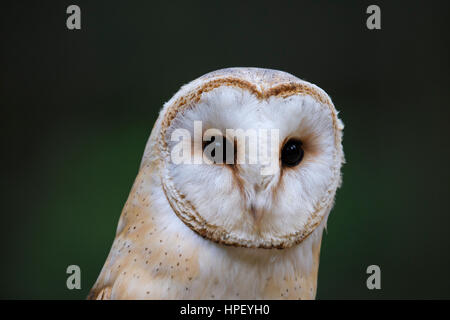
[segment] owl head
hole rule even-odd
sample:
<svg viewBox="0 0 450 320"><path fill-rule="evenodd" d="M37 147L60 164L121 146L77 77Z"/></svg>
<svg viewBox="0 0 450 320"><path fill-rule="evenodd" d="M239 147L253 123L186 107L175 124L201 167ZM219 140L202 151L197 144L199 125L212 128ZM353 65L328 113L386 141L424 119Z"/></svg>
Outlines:
<svg viewBox="0 0 450 320"><path fill-rule="evenodd" d="M326 220L333 204L336 191L341 181L341 166L344 162L343 149L341 145L343 125L329 96L320 88L284 72L257 68L229 68L209 73L182 87L164 107L159 116L147 146L141 166L156 164L160 173L162 189L174 212L187 226L206 239L222 244L250 248L287 248L301 242Z"/></svg>

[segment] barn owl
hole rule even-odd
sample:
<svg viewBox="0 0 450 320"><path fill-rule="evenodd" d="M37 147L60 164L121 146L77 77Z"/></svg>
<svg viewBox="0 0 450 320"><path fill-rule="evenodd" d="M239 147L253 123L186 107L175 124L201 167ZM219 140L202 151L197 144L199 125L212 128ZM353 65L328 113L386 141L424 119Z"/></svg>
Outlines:
<svg viewBox="0 0 450 320"><path fill-rule="evenodd" d="M255 68L229 68L209 73L182 87L164 106L154 126L146 146L138 173L121 215L112 247L102 270L88 297L93 299L315 299L322 233L334 202L335 193L341 182L341 166L344 161L342 142L343 125L329 96L320 88L285 72ZM256 149L263 148L275 161L262 163L258 156L249 157L256 140L230 138L227 129L243 132L268 132L267 137L258 141ZM187 148L181 150L189 155L185 160L195 158L201 161L174 161L174 150L180 148L180 142ZM229 161L222 155L234 152L241 156L239 161ZM211 129L216 129L216 135L208 137L204 134Z"/></svg>

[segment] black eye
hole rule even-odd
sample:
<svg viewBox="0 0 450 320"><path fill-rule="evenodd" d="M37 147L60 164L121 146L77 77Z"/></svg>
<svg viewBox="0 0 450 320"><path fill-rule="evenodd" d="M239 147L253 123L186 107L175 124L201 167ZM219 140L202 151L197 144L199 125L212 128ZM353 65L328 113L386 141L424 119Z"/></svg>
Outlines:
<svg viewBox="0 0 450 320"><path fill-rule="evenodd" d="M217 164L222 164L226 163L229 164L233 163L234 153L233 144L223 136L212 136L210 141L205 141L203 147L203 151L208 158L212 161Z"/></svg>
<svg viewBox="0 0 450 320"><path fill-rule="evenodd" d="M290 139L285 144L282 149L281 154L281 159L283 164L287 166L291 167L295 166L300 163L303 158L304 154L304 152L302 148L302 143L300 140Z"/></svg>

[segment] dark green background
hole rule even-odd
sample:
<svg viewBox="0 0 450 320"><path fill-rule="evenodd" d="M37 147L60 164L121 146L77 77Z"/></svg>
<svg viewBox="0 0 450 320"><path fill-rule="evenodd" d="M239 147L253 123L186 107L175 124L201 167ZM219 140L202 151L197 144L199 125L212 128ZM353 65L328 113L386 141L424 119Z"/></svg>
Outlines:
<svg viewBox="0 0 450 320"><path fill-rule="evenodd" d="M347 162L343 169L344 183L338 194L323 242L319 275L318 298L450 298L450 219L447 201L449 194L449 31L449 8L445 1L376 1L382 11L382 30L370 31L365 27L367 1L317 1L217 2L85 1L3 2L0 12L1 34L0 94L2 141L0 298L85 298L104 262L114 237L117 221L137 171L144 147L160 108L182 85L209 71L230 66L254 66L284 70L319 85L330 94L345 124L344 145ZM65 27L66 7L74 2L82 9L82 31L70 31ZM82 290L69 291L66 287L66 266L76 264L82 268ZM366 267L372 264L380 265L382 273L382 290L369 291L366 287Z"/></svg>

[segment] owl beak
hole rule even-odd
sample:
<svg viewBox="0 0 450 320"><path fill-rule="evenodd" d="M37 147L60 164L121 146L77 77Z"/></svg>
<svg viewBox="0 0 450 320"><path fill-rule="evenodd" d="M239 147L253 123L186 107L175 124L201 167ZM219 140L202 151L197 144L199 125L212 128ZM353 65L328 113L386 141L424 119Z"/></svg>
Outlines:
<svg viewBox="0 0 450 320"><path fill-rule="evenodd" d="M235 176L243 192L246 204L247 212L252 218L255 224L259 224L264 216L266 211L270 208L270 204L273 192L273 188L276 184L278 175L261 175L260 173L262 166L258 164L253 164L251 165L247 164L245 165L235 165Z"/></svg>
<svg viewBox="0 0 450 320"><path fill-rule="evenodd" d="M259 209L258 209L252 204L250 207L250 213L255 222L255 223L259 223L263 214L263 210Z"/></svg>

